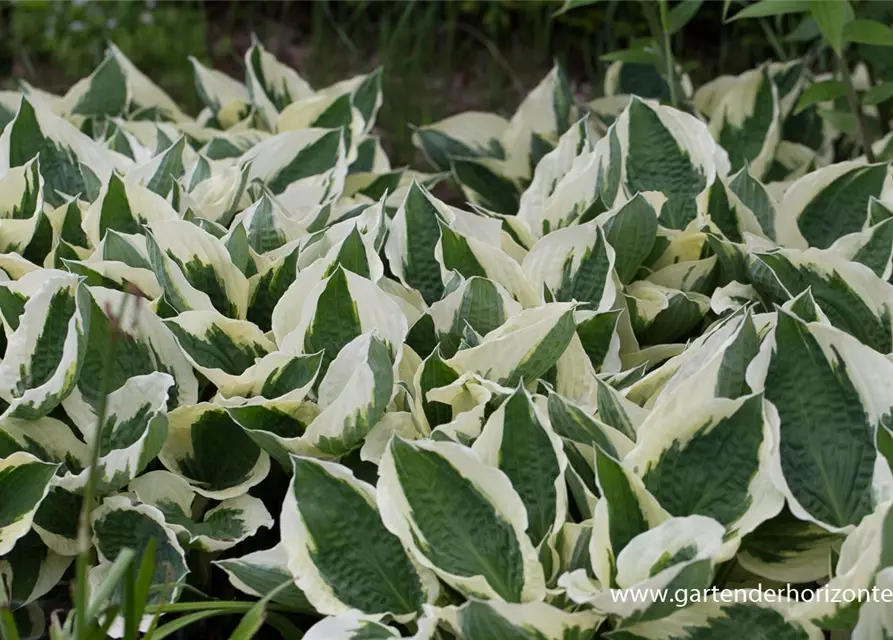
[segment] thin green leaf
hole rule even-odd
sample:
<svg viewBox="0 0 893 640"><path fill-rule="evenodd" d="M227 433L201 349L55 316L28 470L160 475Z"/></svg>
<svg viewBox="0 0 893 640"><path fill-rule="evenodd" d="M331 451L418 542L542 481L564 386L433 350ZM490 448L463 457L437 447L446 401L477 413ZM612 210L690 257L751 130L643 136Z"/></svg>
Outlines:
<svg viewBox="0 0 893 640"><path fill-rule="evenodd" d="M135 553L132 549L122 548L115 560L112 564L99 587L93 595L93 603L87 610L87 620L88 622L98 619L106 602L118 586L129 566L135 557Z"/></svg>
<svg viewBox="0 0 893 640"><path fill-rule="evenodd" d="M879 85L875 86L868 90L863 94L862 101L863 106L873 106L884 102L893 97L893 81L886 81Z"/></svg>
<svg viewBox="0 0 893 640"><path fill-rule="evenodd" d="M553 14L553 18L563 14L571 10L596 4L602 0L565 0L564 5Z"/></svg>
<svg viewBox="0 0 893 640"><path fill-rule="evenodd" d="M819 111L819 115L826 120L836 128L847 135L855 136L858 132L858 124L856 116L849 112L824 109Z"/></svg>
<svg viewBox="0 0 893 640"><path fill-rule="evenodd" d="M669 28L668 33L672 35L682 29L696 14L702 4L703 0L684 0L670 10L669 19Z"/></svg>
<svg viewBox="0 0 893 640"><path fill-rule="evenodd" d="M745 18L754 18L806 12L810 10L810 4L809 0L761 0L761 1L747 7L727 21L730 22Z"/></svg>
<svg viewBox="0 0 893 640"><path fill-rule="evenodd" d="M839 56L842 51L844 42L844 28L853 17L852 9L847 0L839 0L829 1L813 0L810 4L810 11L825 39L832 48Z"/></svg>
<svg viewBox="0 0 893 640"><path fill-rule="evenodd" d="M20 638L15 620L11 609L4 605L0 610L0 636L5 640L18 640Z"/></svg>
<svg viewBox="0 0 893 640"><path fill-rule="evenodd" d="M843 31L843 40L846 42L854 42L864 44L880 46L893 46L893 29L882 23L873 20L861 19L856 19L846 24Z"/></svg>
<svg viewBox="0 0 893 640"><path fill-rule="evenodd" d="M846 88L843 82L836 80L825 80L811 85L801 94L794 111L794 115L799 114L811 105L822 102L831 101L846 95Z"/></svg>
<svg viewBox="0 0 893 640"><path fill-rule="evenodd" d="M649 50L632 48L632 49L620 50L601 55L600 60L608 62L618 61L628 63L646 64L659 65L661 60L657 54Z"/></svg>
<svg viewBox="0 0 893 640"><path fill-rule="evenodd" d="M230 636L230 640L248 640L256 634L264 624L266 617L266 606L274 596L292 583L291 581L285 581L267 594L252 607L243 617L239 624Z"/></svg>
<svg viewBox="0 0 893 640"><path fill-rule="evenodd" d="M161 640L194 623L207 618L223 615L232 615L233 612L225 610L210 610L206 611L200 611L184 615L164 624L157 628L151 636L151 640ZM148 635L143 640L150 640Z"/></svg>

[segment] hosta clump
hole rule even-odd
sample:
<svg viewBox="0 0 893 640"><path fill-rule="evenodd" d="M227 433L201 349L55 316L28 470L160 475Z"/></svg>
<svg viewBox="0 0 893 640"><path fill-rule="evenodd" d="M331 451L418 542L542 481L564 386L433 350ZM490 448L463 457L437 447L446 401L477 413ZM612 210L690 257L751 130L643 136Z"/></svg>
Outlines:
<svg viewBox="0 0 893 640"><path fill-rule="evenodd" d="M824 630L852 630L858 640L893 634L882 603L661 600L656 591L780 583L802 590L884 588L893 572L893 178L889 163L830 162L835 130L804 136L791 108L811 79L800 64L771 65L691 91L691 113L618 93L636 70L611 68L609 99L578 105L560 68L553 70L510 118L471 112L416 129L415 139L437 173L392 169L373 132L381 97L378 71L317 90L255 42L246 56L246 83L193 62L204 111L190 119L114 46L96 72L59 97L32 90L2 97L12 112L0 138L3 358L0 364L0 565L15 606L31 605L61 581L78 549L76 529L93 445L99 445L97 496L91 519L98 582L124 547L156 546L155 601L174 601L213 562L246 597L258 598L289 581L273 598L279 607L319 618L306 638L595 638L822 638ZM458 182L471 203L457 207L432 195L433 185L446 178Z"/></svg>

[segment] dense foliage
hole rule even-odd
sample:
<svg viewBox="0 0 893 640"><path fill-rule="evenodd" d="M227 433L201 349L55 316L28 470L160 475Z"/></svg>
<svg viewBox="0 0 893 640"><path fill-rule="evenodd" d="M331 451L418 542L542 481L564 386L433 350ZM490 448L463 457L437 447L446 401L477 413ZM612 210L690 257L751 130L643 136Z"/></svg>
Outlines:
<svg viewBox="0 0 893 640"><path fill-rule="evenodd" d="M578 105L559 66L554 69L509 118L468 112L416 130L414 138L435 173L392 168L372 131L382 99L378 72L317 90L255 43L245 56L245 84L192 61L203 113L192 119L112 45L99 68L61 97L34 90L0 96L7 117L0 141L0 310L5 336L0 367L0 567L14 607L30 608L62 580L79 550L76 527L86 494L96 561L89 578L98 585L123 549L154 549L153 603L175 602L208 560L245 596L259 597L291 577L295 582L271 597L280 610L319 620L303 636L309 640L364 638L583 639L609 632L612 638L823 638L822 629L851 629L858 640L893 635L889 610L875 602L662 602L644 589L693 590L781 583L803 590L893 588L893 173L888 162L831 161L847 134L800 98L818 81L801 62L772 64L692 90L683 74L678 85L692 114L656 102L669 87L646 66L617 61L608 74L605 99ZM431 193L445 178L460 184L470 203L456 208ZM258 531L278 530L276 546L246 552ZM270 496L277 466L290 476L286 492ZM621 589L643 589L640 601L617 599ZM889 152L890 136L875 143L876 157Z"/></svg>

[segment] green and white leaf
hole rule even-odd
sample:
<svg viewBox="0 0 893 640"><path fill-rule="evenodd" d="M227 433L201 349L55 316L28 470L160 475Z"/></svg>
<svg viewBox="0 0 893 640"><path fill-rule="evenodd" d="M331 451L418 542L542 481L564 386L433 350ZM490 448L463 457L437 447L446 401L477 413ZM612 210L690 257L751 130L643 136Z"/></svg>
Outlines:
<svg viewBox="0 0 893 640"><path fill-rule="evenodd" d="M604 618L592 610L569 612L543 602L518 604L472 599L459 606L453 605L433 610L438 619L459 637L469 640L507 640L520 639L567 640L591 637Z"/></svg>
<svg viewBox="0 0 893 640"><path fill-rule="evenodd" d="M242 556L216 560L212 563L225 571L233 587L248 595L260 598L291 578L287 565L288 559L283 543L279 543L271 549L256 551ZM272 596L272 601L296 611L310 613L314 610L303 593L296 585L292 584Z"/></svg>
<svg viewBox="0 0 893 640"><path fill-rule="evenodd" d="M526 534L528 519L524 505L505 473L484 463L472 452L460 444L427 440L411 442L394 437L379 466L378 505L384 525L398 537L419 564L433 570L439 578L468 595L517 602L541 600L545 594L545 581L535 548Z"/></svg>
<svg viewBox="0 0 893 640"><path fill-rule="evenodd" d="M421 612L423 605L433 603L441 590L433 573L417 564L402 546L400 541L384 527L375 502L376 494L373 486L356 478L349 469L339 464L294 456L292 462L294 475L285 498L281 527L284 546L289 560L289 568L300 588L317 611L327 615L336 615L355 610L368 614L389 614L399 621L410 621ZM353 539L344 535L345 530L362 534Z"/></svg>
<svg viewBox="0 0 893 640"><path fill-rule="evenodd" d="M550 303L531 309L526 309L486 335L478 346L458 351L446 364L460 373L473 372L504 386L513 387L523 380L531 381L544 375L559 359L575 334L575 325L573 317L574 303Z"/></svg>
<svg viewBox="0 0 893 640"><path fill-rule="evenodd" d="M166 326L170 329L185 357L195 369L210 381L225 395L234 395L233 389L254 378L253 368L257 361L275 350L275 345L252 323L245 320L235 320L226 317L216 311L187 311L165 322Z"/></svg>
<svg viewBox="0 0 893 640"><path fill-rule="evenodd" d="M510 480L525 506L528 522L528 536L536 546L557 534L567 515L567 494L564 473L567 463L561 440L552 429L548 415L539 408L523 387L519 387L488 419L480 435L471 448L483 462L503 471Z"/></svg>
<svg viewBox="0 0 893 640"><path fill-rule="evenodd" d="M192 519L195 494L185 479L166 471L152 471L134 479L128 487L142 503L158 508L164 516L167 526L176 533L183 543L206 552L222 551L233 547L256 533L260 527L272 528L274 520L260 500L247 494L224 500L206 512L199 523Z"/></svg>
<svg viewBox="0 0 893 640"><path fill-rule="evenodd" d="M147 244L150 262L164 293L164 301L178 312L193 310L217 311L230 318L243 319L247 311L249 288L248 280L233 263L224 243L192 223L182 220L150 223Z"/></svg>
<svg viewBox="0 0 893 640"><path fill-rule="evenodd" d="M60 271L47 270L42 272L43 282L24 304L17 328L8 339L5 356L0 366L0 395L9 405L2 416L35 419L50 413L74 388L83 363L89 325L88 306L89 295L77 277Z"/></svg>
<svg viewBox="0 0 893 640"><path fill-rule="evenodd" d="M169 391L176 381L169 375L161 372L131 377L119 388L107 396L106 411L101 429L94 424L90 430L81 433L91 450L99 437L99 459L92 471L95 475L95 490L101 494L112 492L122 488L144 470L157 456L167 436L167 407ZM86 486L91 470L84 470L77 473L68 473L57 482L58 486L70 491L80 491Z"/></svg>
<svg viewBox="0 0 893 640"><path fill-rule="evenodd" d="M387 343L373 333L364 333L346 344L330 364L319 386L318 397L320 413L307 427L303 439L309 450L323 456L340 456L359 446L367 433L384 415L394 391L394 364Z"/></svg>
<svg viewBox="0 0 893 640"><path fill-rule="evenodd" d="M105 391L114 392L134 376L148 375L158 372L170 375L176 383L169 390L168 407L188 406L198 401L198 382L189 362L181 352L173 335L142 298L118 291L99 287L90 287L88 304L90 329L77 385L63 402L63 409L83 434L95 429L101 397ZM110 363L106 363L106 351L113 332L117 332L114 358ZM109 387L102 386L106 380Z"/></svg>
<svg viewBox="0 0 893 640"><path fill-rule="evenodd" d="M59 467L59 464L45 463L30 453L19 451L0 459L0 496L3 506L0 516L0 556L4 556L12 551L17 541L25 536L31 528L35 514L41 502L46 496L50 487L50 482Z"/></svg>
<svg viewBox="0 0 893 640"><path fill-rule="evenodd" d="M778 427L780 436L778 452L772 473L774 483L785 496L790 509L798 518L815 523L833 532L850 532L888 494L893 478L889 467L876 450L874 436L879 424L886 424L892 409L888 391L893 369L888 359L842 331L819 322L806 322L786 310L779 310L777 325L763 343L760 353L747 370L747 382L753 390L765 394L767 420Z"/></svg>
<svg viewBox="0 0 893 640"><path fill-rule="evenodd" d="M165 468L187 480L197 494L216 500L224 500L242 495L265 478L270 470L269 456L232 419L226 409L209 403L199 403L189 406L179 407L168 414L168 437L158 455Z"/></svg>
<svg viewBox="0 0 893 640"><path fill-rule="evenodd" d="M778 91L767 68L763 67L743 73L725 92L710 116L710 132L728 154L732 172L746 167L756 178L763 178L770 167L780 140L782 125Z"/></svg>

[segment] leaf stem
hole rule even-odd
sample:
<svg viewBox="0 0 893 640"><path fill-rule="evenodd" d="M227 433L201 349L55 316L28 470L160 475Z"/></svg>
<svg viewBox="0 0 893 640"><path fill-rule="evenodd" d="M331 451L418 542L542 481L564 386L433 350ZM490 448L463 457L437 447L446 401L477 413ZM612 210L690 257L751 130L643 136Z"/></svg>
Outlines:
<svg viewBox="0 0 893 640"><path fill-rule="evenodd" d="M110 317L112 331L105 349L103 360L100 401L98 406L97 425L93 437L87 483L84 490L82 509L79 517L77 537L78 551L76 562L75 597L75 627L77 640L87 640L90 622L88 612L90 605L90 590L87 576L91 558L91 518L98 479L98 465L102 439L101 435L107 412L107 401L112 380L110 373L119 334L120 326L129 296L123 296L116 315Z"/></svg>
<svg viewBox="0 0 893 640"><path fill-rule="evenodd" d="M850 108L856 119L857 129L859 141L865 152L866 159L870 163L875 163L875 157L871 145L871 140L864 119L859 99L854 88L850 71L847 63L843 54L836 54L840 74L845 87Z"/></svg>

